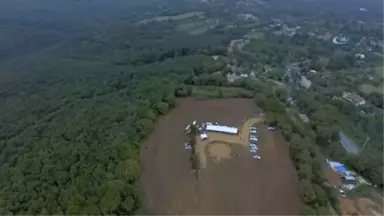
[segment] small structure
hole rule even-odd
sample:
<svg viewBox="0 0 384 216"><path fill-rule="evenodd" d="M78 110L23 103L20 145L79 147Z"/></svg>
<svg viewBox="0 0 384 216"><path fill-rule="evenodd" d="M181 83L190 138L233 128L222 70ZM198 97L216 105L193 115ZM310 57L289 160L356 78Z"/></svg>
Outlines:
<svg viewBox="0 0 384 216"><path fill-rule="evenodd" d="M301 78L300 82L301 86L302 86L307 89L311 86L312 82L311 84L311 81L304 76L301 76Z"/></svg>
<svg viewBox="0 0 384 216"><path fill-rule="evenodd" d="M357 180L354 176L343 176L342 179L343 184L350 185L355 185L359 182Z"/></svg>
<svg viewBox="0 0 384 216"><path fill-rule="evenodd" d="M356 106L365 105L366 103L365 99L363 98L359 95L357 93L343 92L342 98L343 96L343 98Z"/></svg>
<svg viewBox="0 0 384 216"><path fill-rule="evenodd" d="M365 59L365 55L363 54L357 53L359 54L355 54L355 56L356 58L361 60L364 59Z"/></svg>
<svg viewBox="0 0 384 216"><path fill-rule="evenodd" d="M207 124L206 130L208 131L224 133L231 134L237 134L238 132L238 128L226 126L214 125L209 125Z"/></svg>
<svg viewBox="0 0 384 216"><path fill-rule="evenodd" d="M200 139L203 140L203 141L208 139L208 135L206 133L202 133L201 135L200 133Z"/></svg>
<svg viewBox="0 0 384 216"><path fill-rule="evenodd" d="M349 39L345 36L343 35L339 35L333 38L333 43L338 45L342 45L347 44Z"/></svg>
<svg viewBox="0 0 384 216"><path fill-rule="evenodd" d="M185 129L185 133L190 133L191 130L191 126L189 124Z"/></svg>

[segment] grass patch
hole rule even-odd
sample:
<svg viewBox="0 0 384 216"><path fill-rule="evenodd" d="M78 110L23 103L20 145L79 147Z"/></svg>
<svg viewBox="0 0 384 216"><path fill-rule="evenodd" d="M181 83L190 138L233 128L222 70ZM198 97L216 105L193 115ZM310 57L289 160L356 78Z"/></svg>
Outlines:
<svg viewBox="0 0 384 216"><path fill-rule="evenodd" d="M193 17L200 16L202 16L206 13L202 12L189 12L181 14L180 14L173 16L159 16L152 18L145 19L138 22L135 24L146 24L152 22L161 22L171 20L175 21L177 20L181 20Z"/></svg>
<svg viewBox="0 0 384 216"><path fill-rule="evenodd" d="M383 94L383 84L382 84L379 86L375 86L371 84L361 84L359 87L361 91L362 91L368 94L372 92L376 92L382 94Z"/></svg>
<svg viewBox="0 0 384 216"><path fill-rule="evenodd" d="M192 35L202 34L203 33L217 26L217 21L212 19L206 19L208 20L198 21L194 21L187 23L180 24L176 29L181 31L185 31Z"/></svg>
<svg viewBox="0 0 384 216"><path fill-rule="evenodd" d="M243 37L246 39L263 39L264 37L264 33L262 32L252 32L247 34Z"/></svg>

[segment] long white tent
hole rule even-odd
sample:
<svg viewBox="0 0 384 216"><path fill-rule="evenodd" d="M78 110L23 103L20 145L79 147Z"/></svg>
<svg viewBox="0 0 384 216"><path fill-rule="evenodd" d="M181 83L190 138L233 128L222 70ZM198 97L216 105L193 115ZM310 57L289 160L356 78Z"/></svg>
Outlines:
<svg viewBox="0 0 384 216"><path fill-rule="evenodd" d="M224 133L237 134L238 132L238 128L226 126L214 125L207 125L206 128L207 131L220 132Z"/></svg>

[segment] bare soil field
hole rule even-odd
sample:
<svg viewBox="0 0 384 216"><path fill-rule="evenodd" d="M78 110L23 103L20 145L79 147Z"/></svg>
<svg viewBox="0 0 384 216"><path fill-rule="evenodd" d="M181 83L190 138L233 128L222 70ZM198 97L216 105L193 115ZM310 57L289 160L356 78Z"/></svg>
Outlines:
<svg viewBox="0 0 384 216"><path fill-rule="evenodd" d="M325 175L327 179L329 184L336 186L338 186L338 187L342 185L341 176L335 171L327 164L325 166L324 164L325 170Z"/></svg>
<svg viewBox="0 0 384 216"><path fill-rule="evenodd" d="M222 134L224 133L207 132L208 139L203 141L201 139L197 139L196 150L199 156L201 168L207 168L207 155L215 155L216 158L228 158L229 157L230 149L228 146L236 145L240 145L245 148L249 148L249 142L248 140L249 136L249 132L250 126L260 122L263 120L261 117L253 117L246 120L239 128L239 133L236 135ZM216 161L220 162L222 159ZM229 148L229 151L225 150ZM222 156L220 153L224 153ZM215 148L210 147L214 146Z"/></svg>
<svg viewBox="0 0 384 216"><path fill-rule="evenodd" d="M363 214L361 215L372 215L377 216L384 215L383 207L382 204L378 205L380 204L376 203L369 199L365 198L361 198L356 201L357 203L358 208Z"/></svg>
<svg viewBox="0 0 384 216"><path fill-rule="evenodd" d="M362 215L356 207L356 206L353 200L347 198L339 197L339 201L340 205L341 215Z"/></svg>
<svg viewBox="0 0 384 216"><path fill-rule="evenodd" d="M142 144L141 157L143 204L149 213L158 214L209 214L213 215L220 214L242 215L246 214L253 215L297 215L301 205L297 191L297 181L296 173L288 153L288 147L279 133L268 131L262 123L258 122L260 147L259 152L261 160L253 159L246 146L220 142L206 146L208 154L207 161L207 168L201 169L199 181L191 171L190 153L184 149L184 144L187 138L184 132L185 126L195 120L199 122L219 122L220 124L240 127L248 118L258 115L260 110L255 106L253 100L243 99L219 99L204 101L197 101L191 98L177 100L177 108L173 109L168 115L162 117L157 121L154 131Z"/></svg>

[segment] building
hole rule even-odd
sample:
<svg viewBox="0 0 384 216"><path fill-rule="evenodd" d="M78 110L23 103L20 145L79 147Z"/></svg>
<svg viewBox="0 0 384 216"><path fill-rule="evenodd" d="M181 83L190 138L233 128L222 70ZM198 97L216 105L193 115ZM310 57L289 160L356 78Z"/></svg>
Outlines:
<svg viewBox="0 0 384 216"><path fill-rule="evenodd" d="M356 185L358 183L357 179L353 176L343 176L341 179L343 183L343 184L350 185Z"/></svg>
<svg viewBox="0 0 384 216"><path fill-rule="evenodd" d="M333 38L333 43L335 44L342 45L347 44L349 39L345 36L343 35L339 35Z"/></svg>
<svg viewBox="0 0 384 216"><path fill-rule="evenodd" d="M238 128L226 126L214 125L207 125L206 127L206 131L216 132L230 134L237 134L238 132Z"/></svg>
<svg viewBox="0 0 384 216"><path fill-rule="evenodd" d="M365 105L366 103L365 99L363 98L359 95L357 93L343 92L342 98L343 96L343 98L356 106Z"/></svg>
<svg viewBox="0 0 384 216"><path fill-rule="evenodd" d="M300 82L301 86L302 86L307 89L311 86L311 81L304 76L301 76L301 78Z"/></svg>
<svg viewBox="0 0 384 216"><path fill-rule="evenodd" d="M357 53L359 54L355 54L355 56L356 58L361 60L365 58L365 55L363 54Z"/></svg>

